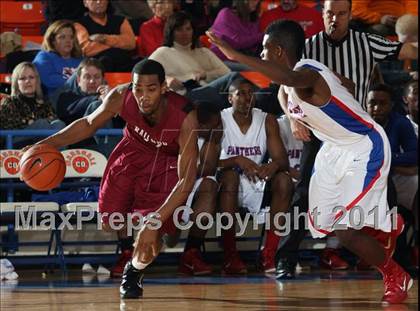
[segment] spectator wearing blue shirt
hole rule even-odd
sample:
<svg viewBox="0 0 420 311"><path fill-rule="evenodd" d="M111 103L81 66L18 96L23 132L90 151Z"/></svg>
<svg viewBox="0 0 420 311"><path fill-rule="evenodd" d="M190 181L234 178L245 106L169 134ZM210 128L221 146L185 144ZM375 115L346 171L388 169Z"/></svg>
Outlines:
<svg viewBox="0 0 420 311"><path fill-rule="evenodd" d="M72 74L80 63L82 59L82 52L75 35L76 33L72 22L64 20L58 20L50 25L45 33L42 45L42 50L38 53L33 61L40 75L42 85L48 96L50 96L57 88L61 87Z"/></svg>
<svg viewBox="0 0 420 311"><path fill-rule="evenodd" d="M367 96L367 110L376 122L383 126L390 142L392 155L391 166L391 171L389 183L391 191L387 194L390 196L397 196L391 200L398 204L398 211L404 218L407 224L412 224L415 231L418 231L418 208L417 203L418 181L417 150L417 138L413 126L408 118L392 110L392 105L391 98L392 92L390 88L382 83L371 88ZM409 251L406 239L406 234L403 233L398 239L394 259L409 270L411 264L408 257ZM391 193L393 189L396 193Z"/></svg>
<svg viewBox="0 0 420 311"><path fill-rule="evenodd" d="M367 101L367 110L368 112L376 122L383 126L390 142L392 154L391 169L394 170L399 167L408 167L417 166L417 138L409 119L396 112L392 111L392 105L391 98L392 92L390 88L383 84L379 84L372 87L369 91Z"/></svg>
<svg viewBox="0 0 420 311"><path fill-rule="evenodd" d="M410 80L406 85L404 89L403 101L404 101L406 105L406 109L408 113L406 116L410 120L413 127L415 131L417 138L418 136L418 81L416 80Z"/></svg>

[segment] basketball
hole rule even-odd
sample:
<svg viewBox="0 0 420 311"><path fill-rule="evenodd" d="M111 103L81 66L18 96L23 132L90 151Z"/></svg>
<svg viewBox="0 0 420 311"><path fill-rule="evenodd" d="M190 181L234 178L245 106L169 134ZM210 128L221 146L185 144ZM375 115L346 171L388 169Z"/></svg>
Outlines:
<svg viewBox="0 0 420 311"><path fill-rule="evenodd" d="M26 151L23 155L19 163L20 167L21 178L27 185L36 190L41 191L46 191L56 187L63 181L66 170L66 166L64 158L60 151L53 147L47 144L38 144L40 145L35 145Z"/></svg>

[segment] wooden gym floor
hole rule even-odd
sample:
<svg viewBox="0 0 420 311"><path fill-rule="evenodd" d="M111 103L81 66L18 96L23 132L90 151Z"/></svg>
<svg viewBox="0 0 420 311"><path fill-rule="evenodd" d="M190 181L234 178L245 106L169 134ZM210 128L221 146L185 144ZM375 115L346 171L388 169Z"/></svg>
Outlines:
<svg viewBox="0 0 420 311"><path fill-rule="evenodd" d="M27 270L19 271L19 282L1 282L1 310L80 310L84 311L97 310L155 310L169 311L242 310L332 310L336 311L347 310L374 310L393 311L418 310L418 281L416 280L409 293L409 298L405 304L384 306L380 302L383 292L383 285L379 275L375 271L362 272L352 271L334 272L322 270L307 271L300 274L296 280L277 282L274 278L255 273L242 277L223 277L216 274L210 277L177 277L174 267L155 269L146 275L144 298L140 300L130 300L120 301L118 291L119 281L102 275L84 275L78 270L70 270L66 278L58 273L41 276L41 271Z"/></svg>

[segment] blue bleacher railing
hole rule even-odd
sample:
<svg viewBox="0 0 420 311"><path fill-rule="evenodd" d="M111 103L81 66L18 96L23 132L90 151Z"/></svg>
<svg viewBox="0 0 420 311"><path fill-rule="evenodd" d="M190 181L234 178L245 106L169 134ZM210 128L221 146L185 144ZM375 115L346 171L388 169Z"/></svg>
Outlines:
<svg viewBox="0 0 420 311"><path fill-rule="evenodd" d="M20 137L24 136L37 137L45 137L53 134L57 132L56 130L0 130L0 137L6 137L6 144L5 149L13 149L13 137ZM122 129L99 129L95 134L95 136L122 136Z"/></svg>

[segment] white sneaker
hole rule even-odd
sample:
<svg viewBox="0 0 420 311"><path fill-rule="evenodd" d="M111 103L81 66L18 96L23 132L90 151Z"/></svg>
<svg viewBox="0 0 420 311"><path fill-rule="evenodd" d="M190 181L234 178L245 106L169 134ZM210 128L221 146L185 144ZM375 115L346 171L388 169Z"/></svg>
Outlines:
<svg viewBox="0 0 420 311"><path fill-rule="evenodd" d="M3 280L3 279L10 280L16 279L18 276L14 271L15 269L11 262L7 259L0 259L0 279Z"/></svg>
<svg viewBox="0 0 420 311"><path fill-rule="evenodd" d="M11 271L13 272L10 272L4 275L4 279L7 280L14 280L18 279L18 275L15 271Z"/></svg>
<svg viewBox="0 0 420 311"><path fill-rule="evenodd" d="M84 263L86 264L83 264L82 269L82 273L90 273L95 274L96 272L92 266L88 263Z"/></svg>
<svg viewBox="0 0 420 311"><path fill-rule="evenodd" d="M101 265L99 265L99 266L96 273L99 274L108 275L109 277L110 273L110 270L109 270L103 266Z"/></svg>

